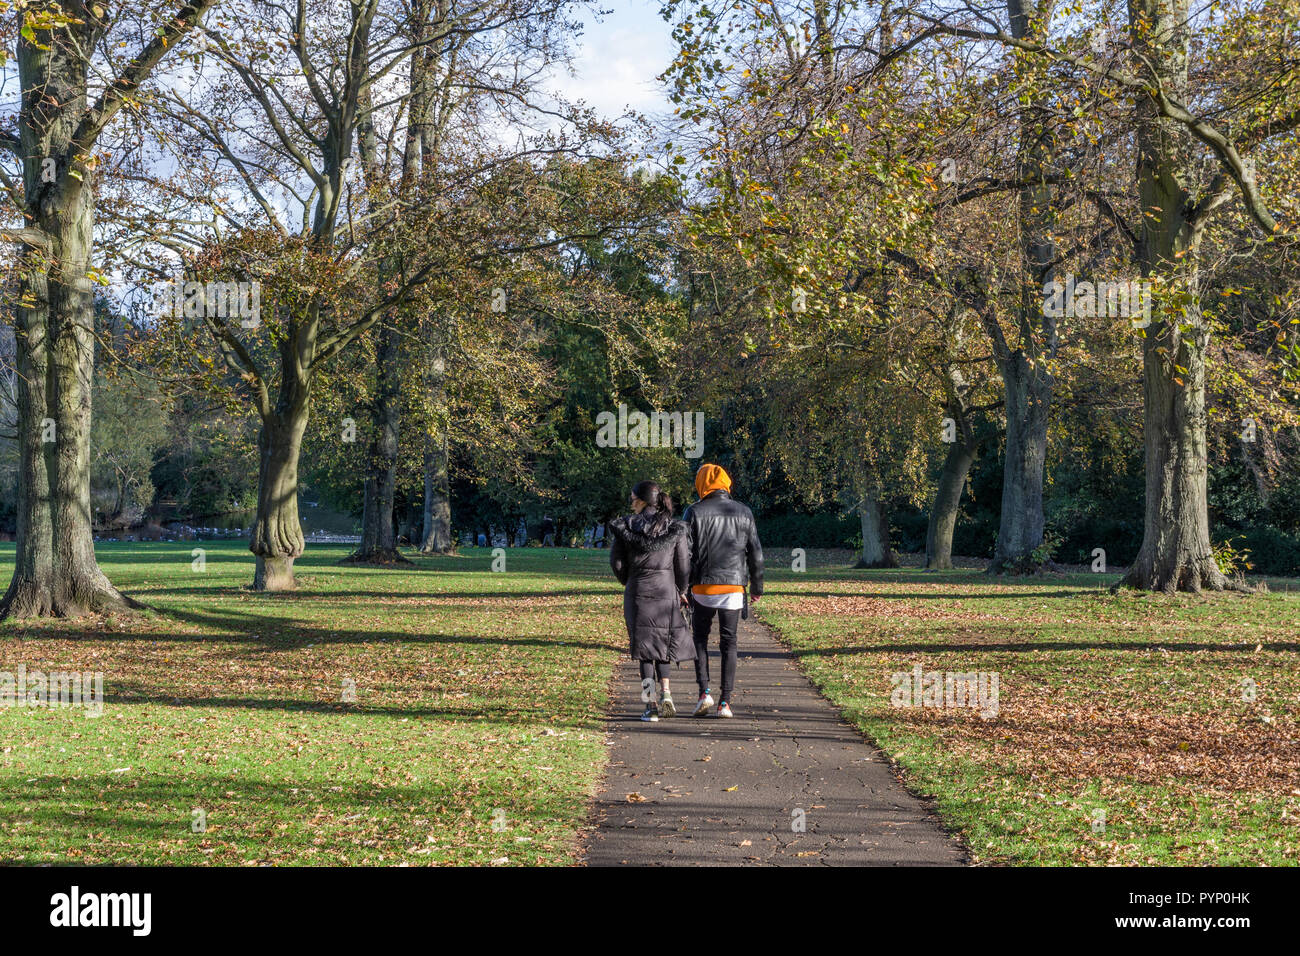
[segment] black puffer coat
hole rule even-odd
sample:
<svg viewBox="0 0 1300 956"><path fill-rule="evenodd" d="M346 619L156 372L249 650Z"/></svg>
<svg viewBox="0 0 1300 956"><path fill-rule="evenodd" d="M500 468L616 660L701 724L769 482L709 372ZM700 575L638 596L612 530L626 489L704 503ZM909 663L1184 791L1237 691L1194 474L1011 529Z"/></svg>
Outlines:
<svg viewBox="0 0 1300 956"><path fill-rule="evenodd" d="M625 585L624 612L632 659L652 661L676 661L695 660L695 648L692 635L684 617L680 597L686 591L689 575L689 544L685 524L647 506L640 514L615 519L610 525L613 541L610 557L611 566L618 580Z"/></svg>

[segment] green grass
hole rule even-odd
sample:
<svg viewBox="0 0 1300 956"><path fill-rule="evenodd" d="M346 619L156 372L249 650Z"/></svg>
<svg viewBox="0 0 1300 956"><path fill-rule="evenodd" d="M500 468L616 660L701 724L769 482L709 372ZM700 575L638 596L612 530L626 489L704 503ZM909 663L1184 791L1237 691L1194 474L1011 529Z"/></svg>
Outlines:
<svg viewBox="0 0 1300 956"><path fill-rule="evenodd" d="M619 595L603 552L510 550L506 573L492 573L487 549L466 549L456 558L416 558L413 567L389 570L337 566L345 547L312 547L298 563L299 591L271 596L249 592L253 560L243 543L100 544L97 555L112 581L153 609L140 616L92 621L0 625L0 670L99 671L104 675L105 712L96 719L74 709L20 707L0 708L1 863L353 864L555 864L569 861L606 759L603 734L608 679L623 645ZM9 578L14 550L0 545L0 575ZM206 571L191 570L191 548L206 548ZM195 809L206 813L206 832L191 832ZM355 683L356 703L342 703L345 680Z"/></svg>
<svg viewBox="0 0 1300 956"><path fill-rule="evenodd" d="M625 645L618 592L603 551L509 550L506 573L492 573L487 548L389 570L338 566L346 547L313 547L298 563L299 591L270 597L249 592L253 560L242 543L206 543L206 571L191 570L193 543L103 544L97 551L109 576L151 611L83 622L0 623L0 670L101 671L106 699L102 717L47 707L0 708L0 863L364 864L562 864L571 861L606 759L603 737L610 674ZM787 554L769 553L769 592L760 606L823 692L890 755L911 787L928 796L980 861L1020 864L1297 863L1300 854L1300 585L1275 580L1269 595L1178 597L1106 594L1095 575L992 580L977 572L851 571L840 554L809 552L807 573L791 573ZM969 711L890 707L891 674L920 663L925 670L999 673L999 713L988 721ZM0 545L0 577L10 574L13 545ZM1242 678L1256 681L1256 701L1243 700ZM206 832L191 832L195 809L206 812ZM1106 811L1105 832L1092 832L1095 810ZM342 702L345 680L355 683L356 703Z"/></svg>
<svg viewBox="0 0 1300 956"><path fill-rule="evenodd" d="M914 790L934 797L941 818L962 835L979 861L1025 864L1296 864L1300 859L1300 589L1296 582L1272 581L1272 593L1255 595L1157 596L1103 591L1101 575L1056 575L1027 579L991 579L979 572L859 571L823 567L801 574L775 570L761 614L795 651L804 670L847 717L884 748ZM999 674L999 714L987 721L970 709L891 706L891 675L918 665L926 671ZM1243 679L1255 681L1255 701L1244 700ZM1105 831L1093 832L1094 811L1105 812Z"/></svg>

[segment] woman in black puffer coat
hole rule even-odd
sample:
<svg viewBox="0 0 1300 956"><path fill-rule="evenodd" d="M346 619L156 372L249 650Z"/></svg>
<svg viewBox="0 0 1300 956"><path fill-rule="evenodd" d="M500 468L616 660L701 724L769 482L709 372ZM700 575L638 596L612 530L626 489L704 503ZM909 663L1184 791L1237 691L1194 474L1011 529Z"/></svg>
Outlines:
<svg viewBox="0 0 1300 956"><path fill-rule="evenodd" d="M668 718L676 714L670 692L669 663L695 659L695 646L685 610L689 573L690 554L687 527L673 517L673 503L654 481L642 481L633 488L629 501L634 514L616 519L609 525L614 539L609 561L619 582L625 585L624 612L632 658L641 662L642 699L648 704L641 720L658 721L660 713ZM656 675L661 685L658 704L654 695Z"/></svg>

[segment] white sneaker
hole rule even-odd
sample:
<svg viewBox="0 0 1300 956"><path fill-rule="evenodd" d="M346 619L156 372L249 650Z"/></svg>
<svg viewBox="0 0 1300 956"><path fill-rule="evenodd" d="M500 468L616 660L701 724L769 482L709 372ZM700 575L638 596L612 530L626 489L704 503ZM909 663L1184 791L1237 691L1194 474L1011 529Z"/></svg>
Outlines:
<svg viewBox="0 0 1300 956"><path fill-rule="evenodd" d="M734 716L732 711L728 704L724 701L719 704L717 716L721 718L731 718Z"/></svg>
<svg viewBox="0 0 1300 956"><path fill-rule="evenodd" d="M663 695L660 700L660 713L665 718L673 718L676 714L676 710L671 695Z"/></svg>
<svg viewBox="0 0 1300 956"><path fill-rule="evenodd" d="M707 715L708 711L714 706L714 701L710 694L706 692L700 696L697 706L692 715L698 717Z"/></svg>

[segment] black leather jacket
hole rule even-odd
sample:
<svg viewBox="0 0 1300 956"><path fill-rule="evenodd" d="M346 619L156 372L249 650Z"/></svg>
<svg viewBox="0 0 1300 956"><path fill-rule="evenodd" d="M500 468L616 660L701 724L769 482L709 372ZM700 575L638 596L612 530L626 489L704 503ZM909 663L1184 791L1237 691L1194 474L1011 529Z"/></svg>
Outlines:
<svg viewBox="0 0 1300 956"><path fill-rule="evenodd" d="M691 564L690 585L749 585L751 595L757 597L763 593L763 559L761 546L751 510L742 503L734 501L727 492L718 489L686 509L683 519L690 531Z"/></svg>

